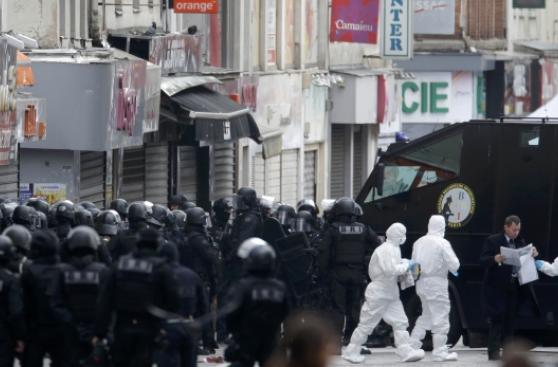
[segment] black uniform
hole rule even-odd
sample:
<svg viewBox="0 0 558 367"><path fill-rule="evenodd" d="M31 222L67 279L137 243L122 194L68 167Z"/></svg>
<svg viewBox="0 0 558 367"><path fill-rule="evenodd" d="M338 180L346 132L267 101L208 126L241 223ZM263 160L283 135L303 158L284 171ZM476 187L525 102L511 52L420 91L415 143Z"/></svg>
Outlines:
<svg viewBox="0 0 558 367"><path fill-rule="evenodd" d="M16 341L23 341L25 332L22 293L21 286L17 276L4 267L0 265L0 366L13 366L14 362Z"/></svg>
<svg viewBox="0 0 558 367"><path fill-rule="evenodd" d="M262 277L250 275L243 278L235 285L231 289L227 302L238 305L235 311L229 314L226 319L228 331L233 335L234 343L225 354L227 360L231 362L231 366L252 367L256 361L263 367L271 355L280 330L280 326L289 311L286 286L279 280L266 276Z"/></svg>
<svg viewBox="0 0 558 367"><path fill-rule="evenodd" d="M113 262L117 262L120 257L128 255L136 250L137 235L143 230L147 229L147 224L143 222L138 222L134 223L130 223L130 228L119 233L111 239L111 241L108 246L110 253L111 258Z"/></svg>
<svg viewBox="0 0 558 367"><path fill-rule="evenodd" d="M71 347L70 336L70 330L71 314L65 305L54 301L62 298L58 293L56 285L61 275L63 268L59 261L58 254L59 248L57 238L51 231L34 232L31 247L32 263L24 267L21 279L25 309L25 318L28 329L27 337L25 341L24 362L25 367L42 367L44 357L48 354L54 366L69 366L71 357L68 351Z"/></svg>
<svg viewBox="0 0 558 367"><path fill-rule="evenodd" d="M103 264L98 262L94 262L93 256L88 255L83 257L72 257L69 264L64 264L59 284L61 288L60 292L56 292L61 295L61 302L67 306L72 316L72 329L71 331L73 344L72 353L72 360L76 365L86 360L90 355L92 351L92 346L91 341L95 335L96 307L100 291L108 276L108 268Z"/></svg>
<svg viewBox="0 0 558 367"><path fill-rule="evenodd" d="M238 212L238 215L234 220L231 230L230 236L227 240L223 249L224 266L226 274L223 275L232 282L240 278L242 274L242 265L237 256L237 252L240 245L247 239L254 237L261 237L260 230L262 223L260 212L256 207L245 211Z"/></svg>
<svg viewBox="0 0 558 367"><path fill-rule="evenodd" d="M148 306L153 305L174 313L178 308L178 302L177 285L171 270L164 260L157 255L157 248L162 241L159 234L151 229L141 232L137 245L137 250L130 255L121 257L114 265L109 274L106 285L101 292L99 304L96 336L100 339L106 338L114 311L116 316L114 331L113 360L116 367L125 366L151 366L156 345L155 341L159 334L161 326L160 321L149 314Z"/></svg>
<svg viewBox="0 0 558 367"><path fill-rule="evenodd" d="M368 260L375 247L379 245L380 241L375 233L365 225L348 217L334 222L324 234L320 247L320 272L329 285L335 321L340 332L343 328L343 321L346 317L346 326L344 332L345 339L349 339L357 325L366 281Z"/></svg>
<svg viewBox="0 0 558 367"><path fill-rule="evenodd" d="M218 251L209 237L205 228L197 226L186 226L186 239L192 255L190 261L182 256L181 261L182 265L190 268L197 273L208 287L210 299L216 296L216 280L217 276L216 272L218 260Z"/></svg>
<svg viewBox="0 0 558 367"><path fill-rule="evenodd" d="M491 236L485 240L480 260L481 265L486 269L483 281L483 302L485 314L488 318L489 328L488 353L490 358L499 358L499 351L503 338L512 337L514 333L515 319L518 314L518 310L522 308L528 317L538 316L539 312L537 299L531 284L520 286L513 267L505 264L499 265L494 260L495 256L500 253L500 247L522 248L528 244L520 237L510 241L502 232Z"/></svg>
<svg viewBox="0 0 558 367"><path fill-rule="evenodd" d="M208 299L204 284L199 276L194 272L178 263L178 254L176 248L173 244L165 244L160 254L165 257L178 284L179 304L178 314L186 319L197 318L210 312L209 309ZM197 339L190 331L185 329L182 325L170 324L166 324L164 327L167 339L167 344L165 348L157 353L156 360L158 366L163 367L195 367L197 363Z"/></svg>

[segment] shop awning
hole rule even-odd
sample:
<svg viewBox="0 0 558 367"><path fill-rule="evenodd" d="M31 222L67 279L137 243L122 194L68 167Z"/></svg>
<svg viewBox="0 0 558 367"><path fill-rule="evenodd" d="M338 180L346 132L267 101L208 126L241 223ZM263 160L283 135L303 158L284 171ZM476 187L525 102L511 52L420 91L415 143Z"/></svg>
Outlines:
<svg viewBox="0 0 558 367"><path fill-rule="evenodd" d="M164 94L162 98L161 109L161 117L180 124L193 125L196 140L208 143L216 143L232 141L247 137L258 143L262 143L262 138L256 122L251 114L249 109L234 102L228 97L202 85L186 89L172 95Z"/></svg>

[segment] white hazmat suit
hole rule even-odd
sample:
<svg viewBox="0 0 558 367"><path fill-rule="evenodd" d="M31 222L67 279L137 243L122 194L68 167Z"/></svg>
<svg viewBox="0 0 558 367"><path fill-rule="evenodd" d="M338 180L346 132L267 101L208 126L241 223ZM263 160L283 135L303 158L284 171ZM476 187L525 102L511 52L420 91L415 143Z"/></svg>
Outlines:
<svg viewBox="0 0 558 367"><path fill-rule="evenodd" d="M361 310L359 324L353 333L349 344L342 355L344 359L353 363L363 363L365 358L360 355L361 347L382 319L387 323L392 326L394 335L397 355L405 362L412 362L420 360L424 357L424 350L414 350L410 344L410 338L407 330L408 326L408 320L400 299L398 284L398 276L405 274L409 269L411 261L401 258L400 246L406 241L406 227L398 222L389 227L386 233L387 241L375 250L369 263L369 275L372 281L368 286L365 293L365 302Z"/></svg>
<svg viewBox="0 0 558 367"><path fill-rule="evenodd" d="M433 350L432 355L434 361L448 361L457 360L457 354L448 352L447 341L447 335L450 329L449 316L451 309L448 288L448 272L457 273L460 263L452 248L451 244L444 238L446 225L444 217L436 214L430 218L427 235L414 242L412 260L421 264L421 275L416 284L416 292L421 301L423 313L417 320L411 336L413 347L417 348L421 346L421 341L425 336L426 330L431 330L433 335Z"/></svg>
<svg viewBox="0 0 558 367"><path fill-rule="evenodd" d="M548 276L553 277L554 277L558 276L558 258L556 258L553 263L551 263L541 260L536 260L537 268L540 271Z"/></svg>

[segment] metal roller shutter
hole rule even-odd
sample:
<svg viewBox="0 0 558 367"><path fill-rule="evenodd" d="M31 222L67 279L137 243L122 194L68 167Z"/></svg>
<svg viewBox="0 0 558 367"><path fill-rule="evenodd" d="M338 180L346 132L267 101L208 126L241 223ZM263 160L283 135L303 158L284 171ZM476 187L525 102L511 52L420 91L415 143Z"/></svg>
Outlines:
<svg viewBox="0 0 558 367"><path fill-rule="evenodd" d="M343 125L332 125L331 137L332 135L331 144L331 192L330 196L333 198L343 197L345 192L344 186L345 178L345 157L344 140L345 128Z"/></svg>
<svg viewBox="0 0 558 367"><path fill-rule="evenodd" d="M169 151L168 144L164 143L165 144L148 144L145 148L145 165L146 169L145 194L146 200L156 203L166 205L168 201L168 192L169 184L168 180L169 174Z"/></svg>
<svg viewBox="0 0 558 367"><path fill-rule="evenodd" d="M354 133L354 138L353 161L353 194L359 193L363 182L362 176L363 166L363 140L362 129L360 129Z"/></svg>
<svg viewBox="0 0 558 367"><path fill-rule="evenodd" d="M292 205L296 205L298 193L298 179L299 157L299 149L284 150L281 155L281 198L282 202Z"/></svg>
<svg viewBox="0 0 558 367"><path fill-rule="evenodd" d="M257 191L258 195L262 195L264 191L265 183L265 162L262 153L257 153L254 157L252 162L253 170L252 183L252 187ZM278 200L280 199L276 198Z"/></svg>
<svg viewBox="0 0 558 367"><path fill-rule="evenodd" d="M186 195L188 199L195 202L197 198L197 156L196 147L184 146L179 146L179 168L180 166L179 177L178 192Z"/></svg>
<svg viewBox="0 0 558 367"><path fill-rule="evenodd" d="M83 150L80 154L80 181L79 193L80 201L90 201L96 204L100 208L104 208L105 204L105 183L106 159L105 152L84 152Z"/></svg>
<svg viewBox="0 0 558 367"><path fill-rule="evenodd" d="M234 143L223 143L213 145L214 152L213 157L214 157L213 164L213 187L211 200L214 200L225 197L230 197L233 195L235 187L235 168Z"/></svg>
<svg viewBox="0 0 558 367"><path fill-rule="evenodd" d="M139 201L143 201L145 197L145 151L143 147L136 147L124 149L122 186L120 190L120 196L127 200L128 202Z"/></svg>
<svg viewBox="0 0 558 367"><path fill-rule="evenodd" d="M0 166L0 198L4 198L17 199L19 195L18 179L19 175L19 167L17 163L4 166Z"/></svg>
<svg viewBox="0 0 558 367"><path fill-rule="evenodd" d="M317 178L316 169L317 153L316 149L311 151L306 151L304 157L304 199L310 199L316 201L316 176Z"/></svg>
<svg viewBox="0 0 558 367"><path fill-rule="evenodd" d="M265 173L264 192L258 192L258 195L265 195L273 197L277 200L277 199L282 200L281 193L281 156L279 155L264 160Z"/></svg>

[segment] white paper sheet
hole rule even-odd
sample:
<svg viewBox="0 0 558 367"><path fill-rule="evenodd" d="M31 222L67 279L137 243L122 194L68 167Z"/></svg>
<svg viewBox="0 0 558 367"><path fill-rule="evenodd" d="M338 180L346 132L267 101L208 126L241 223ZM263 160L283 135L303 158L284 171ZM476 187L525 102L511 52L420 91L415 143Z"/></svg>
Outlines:
<svg viewBox="0 0 558 367"><path fill-rule="evenodd" d="M518 274L518 278L520 285L522 285L533 282L539 279L539 278L535 263L535 259L530 254L526 254L520 257L521 266Z"/></svg>
<svg viewBox="0 0 558 367"><path fill-rule="evenodd" d="M509 248L507 247L501 246L500 253L503 257L503 264L519 267L521 266L520 256L531 255L533 246L530 244L522 248L516 249Z"/></svg>

